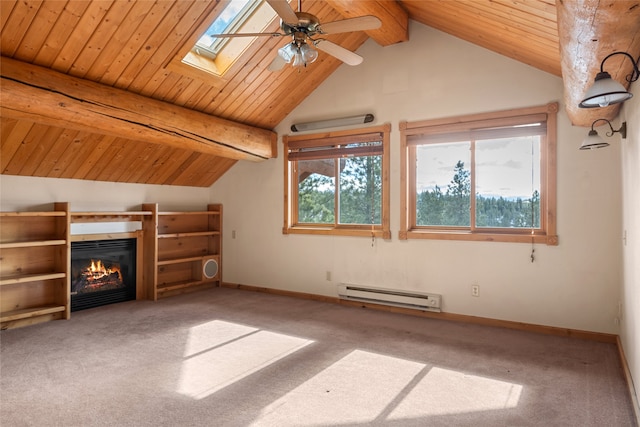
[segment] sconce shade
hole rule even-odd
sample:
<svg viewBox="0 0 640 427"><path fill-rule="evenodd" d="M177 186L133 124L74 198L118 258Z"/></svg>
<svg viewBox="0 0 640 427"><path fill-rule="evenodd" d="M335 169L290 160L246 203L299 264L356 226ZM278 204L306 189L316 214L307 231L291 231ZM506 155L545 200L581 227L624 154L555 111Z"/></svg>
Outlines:
<svg viewBox="0 0 640 427"><path fill-rule="evenodd" d="M587 137L583 140L579 150L586 150L591 149L602 148L610 145L602 139L595 130L591 129L589 132Z"/></svg>
<svg viewBox="0 0 640 427"><path fill-rule="evenodd" d="M615 130L609 120L602 118L596 120L591 124L591 129L587 137L583 141L580 147L581 150L600 148L609 146L598 134L594 127L596 123L602 121L609 125L610 131L605 134L609 137L611 137L616 133L620 133L622 138L622 139L626 139L627 133L627 123L623 122L618 130Z"/></svg>
<svg viewBox="0 0 640 427"><path fill-rule="evenodd" d="M604 107L625 101L633 96L618 82L612 79L610 74L607 72L599 72L596 77L594 84L590 87L581 103L578 106L582 108L589 108Z"/></svg>

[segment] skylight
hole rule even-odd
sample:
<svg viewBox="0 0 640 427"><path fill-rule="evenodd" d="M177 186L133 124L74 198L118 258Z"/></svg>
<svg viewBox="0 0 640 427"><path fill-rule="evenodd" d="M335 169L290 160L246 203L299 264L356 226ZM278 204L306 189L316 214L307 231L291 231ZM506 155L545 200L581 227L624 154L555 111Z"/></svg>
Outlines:
<svg viewBox="0 0 640 427"><path fill-rule="evenodd" d="M263 1L247 0L231 0L221 13L214 21L196 43L192 50L199 55L214 59L230 38L224 38L212 37L213 34L234 33L247 19Z"/></svg>
<svg viewBox="0 0 640 427"><path fill-rule="evenodd" d="M174 71L199 78L210 82L211 77L223 77L228 72L234 73L242 64L242 56L260 36L227 37L213 37L214 34L233 34L262 33L275 24L278 18L274 10L263 0L226 0L216 7L211 18L213 22L206 27L201 27L198 33L186 43L170 65Z"/></svg>

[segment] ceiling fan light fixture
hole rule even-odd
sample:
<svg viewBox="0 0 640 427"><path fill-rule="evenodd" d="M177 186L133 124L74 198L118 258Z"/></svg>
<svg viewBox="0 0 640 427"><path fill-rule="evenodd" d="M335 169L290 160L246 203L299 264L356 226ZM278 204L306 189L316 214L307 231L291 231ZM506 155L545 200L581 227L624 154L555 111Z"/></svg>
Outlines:
<svg viewBox="0 0 640 427"><path fill-rule="evenodd" d="M290 63L295 56L298 52L298 50L297 46L293 43L288 43L288 44L284 46L278 50L278 54L282 59L288 63Z"/></svg>
<svg viewBox="0 0 640 427"><path fill-rule="evenodd" d="M306 65L304 61L302 53L298 51L294 56L292 66L295 67L301 67L305 65Z"/></svg>
<svg viewBox="0 0 640 427"><path fill-rule="evenodd" d="M319 41L323 43L319 50L330 55L346 64L353 66L361 63L364 58L337 44L325 39L314 39L314 36L378 29L381 25L381 20L375 16L369 15L344 19L321 24L318 18L313 14L302 11L302 1L298 0L298 12L294 11L290 4L291 0L265 0L280 18L280 32L233 32L209 34L209 29L206 34L210 38L257 37L262 36L279 37L283 36L293 38L290 42L278 49L278 53L267 68L270 71L279 71L288 63L296 67L305 67L317 60L319 53L317 49Z"/></svg>
<svg viewBox="0 0 640 427"><path fill-rule="evenodd" d="M306 43L302 43L298 46L295 42L291 42L278 50L279 56L288 63L292 63L292 67L302 67L307 65L316 61L318 57L318 51Z"/></svg>
<svg viewBox="0 0 640 427"><path fill-rule="evenodd" d="M310 45L306 43L300 46L300 51L302 55L302 57L305 63L305 65L308 64L312 63L316 61L318 57L318 51L310 46Z"/></svg>

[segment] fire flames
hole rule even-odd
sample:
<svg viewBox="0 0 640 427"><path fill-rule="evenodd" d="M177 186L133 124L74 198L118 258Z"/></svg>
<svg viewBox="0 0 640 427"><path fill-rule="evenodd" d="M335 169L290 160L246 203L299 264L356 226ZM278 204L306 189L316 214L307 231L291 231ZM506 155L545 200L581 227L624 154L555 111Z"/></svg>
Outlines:
<svg viewBox="0 0 640 427"><path fill-rule="evenodd" d="M100 260L91 259L91 262L86 264L86 267L81 270L79 275L72 280L72 292L79 293L84 293L121 288L125 285L123 282L123 276L119 264L115 263L108 267Z"/></svg>
<svg viewBox="0 0 640 427"><path fill-rule="evenodd" d="M87 280L90 282L99 280L105 277L110 277L117 274L117 280L122 281L122 274L120 270L119 266L112 266L107 269L101 260L96 261L92 259L90 264L83 272L83 274Z"/></svg>

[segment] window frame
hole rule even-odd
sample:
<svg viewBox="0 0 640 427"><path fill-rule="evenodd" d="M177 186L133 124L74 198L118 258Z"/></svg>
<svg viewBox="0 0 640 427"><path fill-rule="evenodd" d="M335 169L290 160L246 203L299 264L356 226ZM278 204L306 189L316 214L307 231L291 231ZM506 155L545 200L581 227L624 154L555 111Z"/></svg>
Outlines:
<svg viewBox="0 0 640 427"><path fill-rule="evenodd" d="M231 2L226 2L225 7L222 11L210 25L205 32L195 43L191 50L193 52L198 55L208 58L214 61L219 53L230 40L230 38L216 38L211 44L207 45L199 42L231 4ZM253 2L249 0L245 5L233 18L224 29L221 30L221 33L236 33L240 27L241 28L260 5L260 2ZM198 49L205 51L200 53Z"/></svg>
<svg viewBox="0 0 640 427"><path fill-rule="evenodd" d="M556 203L557 187L557 122L558 102L553 102L543 106L532 107L413 122L400 121L401 151L401 221L399 235L399 240L420 239L512 242L519 243L543 243L549 245L558 245L556 230L557 207ZM416 144L408 141L412 136L445 134L459 132L471 132L475 129L489 128L493 126L515 125L520 121L524 122L535 116L542 117L546 120L546 134L541 137L540 158L540 228L535 230L528 228L499 228L475 227L475 195L471 195L470 207L471 211L470 227L424 226L417 226L416 154ZM472 149L470 166L471 180L475 179L475 161Z"/></svg>
<svg viewBox="0 0 640 427"><path fill-rule="evenodd" d="M204 18L195 24L196 29L170 57L163 65L170 71L196 79L215 87L222 87L247 64L255 53L263 46L255 41L264 37L238 37L225 39L224 45L214 59L208 55L199 55L193 51L197 42L222 12L231 0L220 0L209 5L203 14ZM242 32L257 33L278 31L280 18L265 0L252 10L240 25L235 26L232 32Z"/></svg>
<svg viewBox="0 0 640 427"><path fill-rule="evenodd" d="M366 237L376 237L386 239L391 239L390 224L390 155L389 151L391 124L386 124L380 126L302 135L283 135L282 140L284 147L283 153L284 169L284 219L283 234L299 234L332 235ZM317 144L320 140L353 138L356 143L358 136L380 132L382 144L381 185L381 223L376 225L360 224L338 224L337 211L336 209L336 221L333 225L321 224L298 224L297 213L298 190L295 169L298 161L289 159L290 143L301 144L299 143ZM346 158L349 156L339 156L335 159ZM338 187L336 182L336 192L338 192Z"/></svg>

